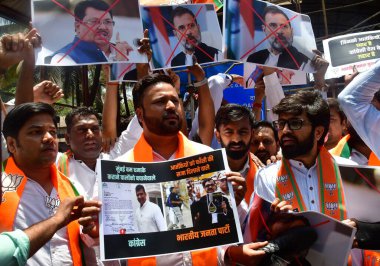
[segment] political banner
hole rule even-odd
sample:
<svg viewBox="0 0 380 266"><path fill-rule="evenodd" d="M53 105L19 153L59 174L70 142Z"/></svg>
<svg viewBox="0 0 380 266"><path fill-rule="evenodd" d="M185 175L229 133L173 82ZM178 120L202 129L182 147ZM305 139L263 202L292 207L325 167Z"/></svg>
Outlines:
<svg viewBox="0 0 380 266"><path fill-rule="evenodd" d="M160 6L142 6L141 11L144 29L149 29L149 38L152 51L152 64L154 69L171 68L193 65L195 59L198 64L222 61L224 56L221 51L222 47L222 36L217 17L213 5L209 4L194 4L190 5Z"/></svg>
<svg viewBox="0 0 380 266"><path fill-rule="evenodd" d="M99 160L97 166L99 185L100 197L103 204L100 215L100 254L102 260L108 260L159 255L200 249L241 242L242 238L232 186L227 180L224 173L227 168L227 160L224 149L213 151L175 160L150 163L135 163L116 161Z"/></svg>
<svg viewBox="0 0 380 266"><path fill-rule="evenodd" d="M310 19L307 15L300 14L285 8L262 1L254 0L226 0L224 10L224 40L223 51L228 59L270 66L297 70L311 73L316 71L311 63L315 55L312 51L317 48Z"/></svg>
<svg viewBox="0 0 380 266"><path fill-rule="evenodd" d="M37 28L42 38L42 47L36 50L36 65L55 65L64 66L81 65L102 64L110 62L147 63L147 56L138 52L138 41L143 38L143 29L140 17L138 0L119 1L121 0L77 1L74 2L61 0L34 0L32 3L32 18L33 26Z"/></svg>
<svg viewBox="0 0 380 266"><path fill-rule="evenodd" d="M327 73L329 77L334 78L353 73L353 67L355 66L358 71L361 72L368 70L380 57L380 31L371 31L369 32L365 32L349 34L323 40L324 53L326 58L330 63L330 65Z"/></svg>

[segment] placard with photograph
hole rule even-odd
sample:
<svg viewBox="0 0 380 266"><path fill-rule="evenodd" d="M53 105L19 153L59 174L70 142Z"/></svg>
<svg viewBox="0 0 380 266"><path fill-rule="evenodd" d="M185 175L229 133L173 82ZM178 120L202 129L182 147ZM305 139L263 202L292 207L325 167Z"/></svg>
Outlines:
<svg viewBox="0 0 380 266"><path fill-rule="evenodd" d="M42 48L36 50L36 65L57 65L61 66L82 65L98 64L112 62L147 63L147 57L137 51L138 47L138 41L143 38L143 29L140 17L139 6L138 0L118 1L107 0L89 1L70 1L58 0L54 1L46 0L34 0L32 3L32 16L33 26L37 28L42 38Z"/></svg>
<svg viewBox="0 0 380 266"><path fill-rule="evenodd" d="M311 73L316 71L311 63L315 55L312 51L317 48L310 19L307 15L300 14L288 9L262 1L254 0L226 0L224 10L224 42L223 51L228 59L236 60L270 66L297 70Z"/></svg>
<svg viewBox="0 0 380 266"><path fill-rule="evenodd" d="M210 152L175 160L151 163L135 163L103 160L99 160L97 167L100 194L100 198L103 204L100 216L100 254L102 260L108 260L159 255L200 249L233 243L242 242L242 236L235 201L231 184L227 182L224 172L226 169L227 161L224 149Z"/></svg>
<svg viewBox="0 0 380 266"><path fill-rule="evenodd" d="M153 53L152 59L153 69L169 68L193 65L193 60L196 60L200 64L223 61L222 46L222 36L216 13L212 4L192 4L190 5L160 6L142 6L141 11L144 29L149 29L149 36L151 48Z"/></svg>
<svg viewBox="0 0 380 266"><path fill-rule="evenodd" d="M136 82L137 80L137 73L136 64L132 63L113 63L111 67L110 78L109 76L109 81L130 82Z"/></svg>

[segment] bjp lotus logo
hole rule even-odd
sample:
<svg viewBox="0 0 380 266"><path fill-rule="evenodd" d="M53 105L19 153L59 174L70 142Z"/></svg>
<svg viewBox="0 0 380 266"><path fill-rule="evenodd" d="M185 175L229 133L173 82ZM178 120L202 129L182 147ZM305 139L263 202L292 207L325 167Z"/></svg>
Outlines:
<svg viewBox="0 0 380 266"><path fill-rule="evenodd" d="M7 192L16 192L17 189L21 183L23 178L24 177L16 174L9 174L3 173L2 176L2 201L6 200L3 197L4 193Z"/></svg>

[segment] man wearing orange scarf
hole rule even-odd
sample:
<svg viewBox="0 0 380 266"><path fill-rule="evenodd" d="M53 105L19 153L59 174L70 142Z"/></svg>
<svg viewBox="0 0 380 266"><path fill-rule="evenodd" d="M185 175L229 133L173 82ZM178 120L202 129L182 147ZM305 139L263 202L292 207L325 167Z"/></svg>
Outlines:
<svg viewBox="0 0 380 266"><path fill-rule="evenodd" d="M143 133L134 148L116 160L144 162L162 161L189 156L209 151L210 147L188 140L180 131L182 123L181 108L180 100L170 77L163 75L154 74L145 77L136 84L133 90L133 98L136 114L143 129ZM194 265L198 266L205 265L217 265L217 249L213 248L194 252L186 252L163 256L128 260L128 266L141 265ZM245 182L238 172L225 173L229 181L231 181L235 190L235 198L238 205L244 197L245 189ZM92 216L97 213L97 208L83 210L87 216L80 219L80 223L84 226L83 232L96 237L96 225ZM197 83L200 84L198 89L209 93L207 86L207 82L203 81L205 76L203 71L199 66L195 66L199 70L191 72L195 75Z"/></svg>
<svg viewBox="0 0 380 266"><path fill-rule="evenodd" d="M4 122L4 134L6 138L8 149L11 155L3 164L4 171L7 176L3 182L3 201L0 207L0 232L26 228L54 215L62 200L75 197L75 189L67 178L58 171L54 164L58 150L57 131L54 120L55 114L54 110L50 105L41 103L27 103L18 106L7 115ZM79 224L75 220L57 231L49 242L40 249L28 260L27 264L38 265L61 265L65 264L82 265L81 252L79 242Z"/></svg>
<svg viewBox="0 0 380 266"><path fill-rule="evenodd" d="M258 172L255 181L255 189L258 195L270 201L278 197L289 202L292 206L300 211L311 210L321 212L342 221L346 216L346 210L341 178L338 168L333 158L323 146L324 139L328 131L330 118L329 108L319 91L300 91L282 99L278 105L273 108L273 112L279 116L278 120L273 123L278 132L283 159Z"/></svg>

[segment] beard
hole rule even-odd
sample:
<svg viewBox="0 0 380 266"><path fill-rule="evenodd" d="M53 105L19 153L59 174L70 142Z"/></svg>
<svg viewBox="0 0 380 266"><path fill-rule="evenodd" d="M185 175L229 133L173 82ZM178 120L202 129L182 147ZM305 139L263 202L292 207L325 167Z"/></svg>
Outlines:
<svg viewBox="0 0 380 266"><path fill-rule="evenodd" d="M266 164L266 163L270 158L271 156L269 152L265 150L266 151L262 151L262 150L260 151L255 151L257 152L253 155L255 155L259 158L262 163Z"/></svg>
<svg viewBox="0 0 380 266"><path fill-rule="evenodd" d="M249 144L250 142L247 144L246 145L243 141L237 142L230 142L227 146L221 139L221 146L226 149L226 153L228 157L234 160L238 160L244 158L244 156L246 156L249 150L250 146ZM242 148L239 150L231 150L232 146L237 146L238 145Z"/></svg>
<svg viewBox="0 0 380 266"><path fill-rule="evenodd" d="M153 133L157 135L166 136L168 136L177 135L180 130L182 127L182 119L180 115L176 112L174 111L165 111L163 114L161 119L156 118L147 116L146 115L144 111L143 117L146 127ZM174 115L177 119L172 119L173 117Z"/></svg>
<svg viewBox="0 0 380 266"><path fill-rule="evenodd" d="M306 154L310 152L312 149L314 145L314 128L306 140L300 142L297 138L290 134L283 135L280 140L280 144L284 158L289 159L293 159ZM291 138L295 141L294 142L293 144L284 146L284 144L282 140L285 137Z"/></svg>
<svg viewBox="0 0 380 266"><path fill-rule="evenodd" d="M286 48L292 45L292 37L291 37L288 39L284 36L280 34L276 36L278 37L273 37L271 44L272 49L277 50L275 51L281 52L285 50L285 48Z"/></svg>
<svg viewBox="0 0 380 266"><path fill-rule="evenodd" d="M192 35L186 35L187 39L185 39L184 47L187 51L191 51L191 52L195 51L196 46L198 46L199 45L201 41L200 38L198 39Z"/></svg>

